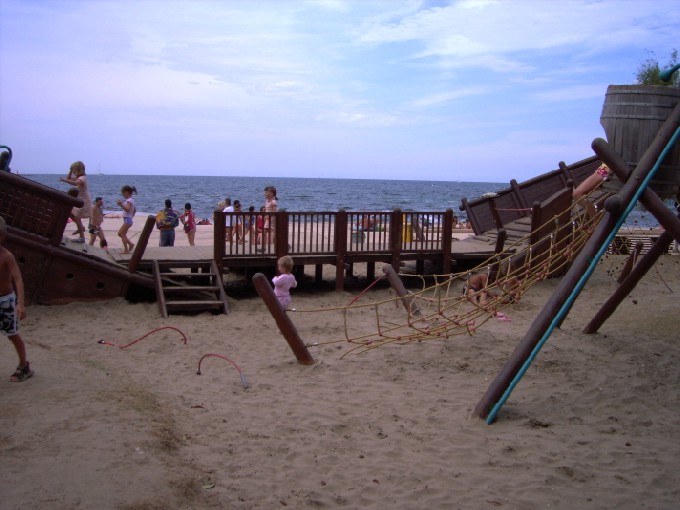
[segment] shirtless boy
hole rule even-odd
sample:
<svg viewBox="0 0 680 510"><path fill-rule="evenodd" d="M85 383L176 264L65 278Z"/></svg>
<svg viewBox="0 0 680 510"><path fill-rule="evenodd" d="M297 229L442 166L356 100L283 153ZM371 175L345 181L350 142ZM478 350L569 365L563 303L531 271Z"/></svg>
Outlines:
<svg viewBox="0 0 680 510"><path fill-rule="evenodd" d="M21 382L33 375L26 357L25 345L21 337L18 333L19 320L24 319L26 315L24 304L24 287L20 271L15 258L11 252L2 246L7 236L5 219L0 216L0 330L13 343L19 359L19 364L16 370L10 378L10 382Z"/></svg>

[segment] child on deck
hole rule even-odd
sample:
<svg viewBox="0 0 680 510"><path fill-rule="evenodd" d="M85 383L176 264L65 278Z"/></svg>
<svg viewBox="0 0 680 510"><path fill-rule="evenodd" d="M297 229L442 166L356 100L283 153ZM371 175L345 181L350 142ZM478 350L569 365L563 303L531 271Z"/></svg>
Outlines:
<svg viewBox="0 0 680 510"><path fill-rule="evenodd" d="M96 197L92 211L92 216L89 228L90 238L89 244L93 246L97 236L100 240L100 247L106 249L107 247L107 241L102 226L104 219L104 213L102 208L103 202L103 197Z"/></svg>
<svg viewBox="0 0 680 510"><path fill-rule="evenodd" d="M293 259L287 255L280 258L277 264L277 269L280 274L272 279L275 287L274 292L281 305L285 311L291 302L290 289L298 286L295 277L291 274L294 264Z"/></svg>
<svg viewBox="0 0 680 510"><path fill-rule="evenodd" d="M270 214L265 214L263 230L264 236L263 244L268 245L271 243L275 243L276 217ZM265 205L264 203L265 213L274 213L278 211L277 194L277 189L273 186L268 186L264 188Z"/></svg>
<svg viewBox="0 0 680 510"><path fill-rule="evenodd" d="M26 351L24 342L18 333L19 321L25 318L26 314L24 303L24 288L21 273L13 254L3 246L7 234L5 220L0 215L0 329L8 338L13 343L19 359L19 365L8 381L13 382L21 382L30 377L34 374L26 358Z"/></svg>
<svg viewBox="0 0 680 510"><path fill-rule="evenodd" d="M85 229L83 223L84 219L90 219L92 215L92 204L90 194L88 188L85 166L81 161L77 161L70 166L69 173L66 178L60 178L61 181L76 187L78 192L76 196L83 201L83 206L79 208L73 208L72 215L77 228L78 238L75 242L85 243Z"/></svg>
<svg viewBox="0 0 680 510"><path fill-rule="evenodd" d="M137 192L136 188L133 186L126 185L121 188L121 193L125 200L117 200L117 204L123 209L123 224L119 230L118 235L121 239L123 243L123 253L130 253L134 247L134 245L127 236L128 231L132 225L136 210L132 194Z"/></svg>

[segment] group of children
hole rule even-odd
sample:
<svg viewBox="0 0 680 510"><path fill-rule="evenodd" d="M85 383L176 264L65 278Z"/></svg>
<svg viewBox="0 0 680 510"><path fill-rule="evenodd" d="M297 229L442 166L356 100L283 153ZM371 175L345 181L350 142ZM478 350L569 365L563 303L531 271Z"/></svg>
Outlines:
<svg viewBox="0 0 680 510"><path fill-rule="evenodd" d="M107 250L108 244L102 225L104 219L103 198L99 196L92 202L88 186L85 166L83 162L77 161L70 166L67 177L61 177L60 180L72 186L68 191L68 194L83 201L83 205L72 209L70 216L76 226L76 233L79 237L73 242L85 243L85 228L83 221L87 219L89 223L87 229L90 235L89 245L94 245L96 239L100 240L100 247ZM137 191L134 186L124 185L121 190L123 199L116 202L123 210L123 224L118 233L123 243L124 252L128 253L133 250L134 245L126 235L133 222L135 211L134 201L131 196Z"/></svg>
<svg viewBox="0 0 680 510"><path fill-rule="evenodd" d="M255 207L251 205L246 214L234 216L228 214L225 220L225 240L231 243L233 242L245 244L246 236L249 236L249 242L256 245L269 244L275 241L275 223L271 221L271 215L266 213L274 213L278 210L277 197L277 189L273 186L266 186L264 190L265 203L260 209L260 213L256 214ZM244 213L240 200L234 200L232 205L232 199L228 197L218 204L218 210L227 213Z"/></svg>

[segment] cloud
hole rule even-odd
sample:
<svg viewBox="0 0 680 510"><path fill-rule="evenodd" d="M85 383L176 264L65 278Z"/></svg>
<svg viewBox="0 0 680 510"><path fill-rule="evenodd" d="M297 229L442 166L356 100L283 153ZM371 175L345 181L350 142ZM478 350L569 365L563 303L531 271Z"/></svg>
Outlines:
<svg viewBox="0 0 680 510"><path fill-rule="evenodd" d="M281 147L280 156L256 159L316 175L325 155L330 173L351 176L344 164L381 171L395 179L408 162L423 162L430 173L469 159L469 155L506 162L499 166L511 173L535 153L558 160L569 157L560 153L578 146L589 154L589 132L599 130L598 117L607 83L630 83L637 65L651 49L664 58L677 42L680 8L671 1L640 2L612 0L501 1L397 0L298 0L118 1L44 0L40 2L0 0L0 137L19 146L48 148L29 152L37 167L50 168L49 152L58 145L63 154L97 153L109 147L135 147L139 161L151 161L168 146L200 145L205 168L222 168L226 155L245 162L264 145ZM295 158L308 163L310 147L314 146L316 167L304 169ZM253 167L251 173L269 175L276 169ZM15 158L27 157L29 150L18 150ZM171 158L162 171L173 171ZM352 147L351 159L344 148Z"/></svg>

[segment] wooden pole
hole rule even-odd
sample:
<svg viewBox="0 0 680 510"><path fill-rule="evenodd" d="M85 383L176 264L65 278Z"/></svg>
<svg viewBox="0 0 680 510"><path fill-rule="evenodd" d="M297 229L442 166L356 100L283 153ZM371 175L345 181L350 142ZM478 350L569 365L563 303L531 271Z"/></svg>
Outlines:
<svg viewBox="0 0 680 510"><path fill-rule="evenodd" d="M449 274L451 271L452 262L451 258L452 252L453 226L453 209L447 208L443 217L441 241L442 249L442 274Z"/></svg>
<svg viewBox="0 0 680 510"><path fill-rule="evenodd" d="M591 237L575 260L573 264L532 324L530 328L511 356L475 408L474 414L485 419L496 404L501 402L501 397L508 398L505 394L521 370L531 357L534 350L548 332L552 322L560 315L563 308L567 314L570 307L570 297L586 272L609 235L617 226L619 215L609 212L600 223ZM617 201L611 201L612 206L617 203L621 205L628 204L632 201L640 184L649 173L676 130L680 116L680 102L661 127L652 143L642 156L631 176L621 189ZM605 140L598 139L593 142L593 149L597 152L596 145L606 144ZM609 165L610 161L602 157L603 161Z"/></svg>
<svg viewBox="0 0 680 510"><path fill-rule="evenodd" d="M281 306L267 278L261 273L256 273L252 279L254 286L275 320L277 325L297 359L298 363L305 365L311 365L316 363L298 333L294 325L283 308Z"/></svg>
<svg viewBox="0 0 680 510"><path fill-rule="evenodd" d="M345 270L345 261L347 253L348 239L348 217L347 213L344 209L340 209L337 214L335 220L335 231L336 271L336 291L340 292L344 290Z"/></svg>
<svg viewBox="0 0 680 510"><path fill-rule="evenodd" d="M148 243L150 235L156 223L156 219L154 215L149 215L146 220L146 222L140 234L128 265L128 270L133 273L137 271L138 268Z"/></svg>
<svg viewBox="0 0 680 510"><path fill-rule="evenodd" d="M667 231L671 232L676 240L680 242L680 221L658 196L653 190L647 188L640 197L640 201L645 208L657 219L662 227ZM628 182L631 173L626 163L621 157L605 140L598 138L593 143L593 150L605 161L621 182ZM680 102L675 108L672 115L676 117L676 128L680 118Z"/></svg>
<svg viewBox="0 0 680 510"><path fill-rule="evenodd" d="M627 277L630 273L643 249L644 245L643 241L637 241L633 250L629 255L616 283L622 283Z"/></svg>
<svg viewBox="0 0 680 510"><path fill-rule="evenodd" d="M389 243L391 251L391 264L395 271L398 271L400 264L403 230L403 213L399 208L392 210L389 231Z"/></svg>
<svg viewBox="0 0 680 510"><path fill-rule="evenodd" d="M420 316L421 312L417 305L414 302L413 296L407 291L398 275L391 265L385 264L382 268L383 273L387 275L388 280L392 288L401 299L401 301L404 307L409 314L415 316Z"/></svg>
<svg viewBox="0 0 680 510"><path fill-rule="evenodd" d="M653 266L661 255L667 251L669 245L673 238L669 232L663 232L650 249L639 261L628 276L624 279L611 296L603 305L583 331L585 334L595 334L605 321L614 313L618 306L630 293L641 279Z"/></svg>
<svg viewBox="0 0 680 510"><path fill-rule="evenodd" d="M222 210L216 209L213 215L213 257L217 264L219 270L220 278L223 273L224 269L224 258L226 254L225 238L226 234L226 214Z"/></svg>

